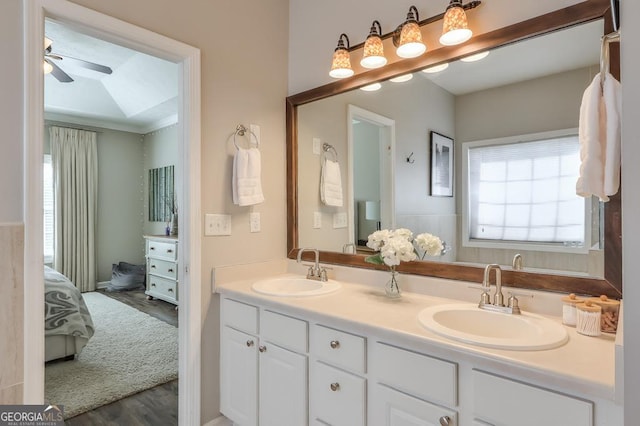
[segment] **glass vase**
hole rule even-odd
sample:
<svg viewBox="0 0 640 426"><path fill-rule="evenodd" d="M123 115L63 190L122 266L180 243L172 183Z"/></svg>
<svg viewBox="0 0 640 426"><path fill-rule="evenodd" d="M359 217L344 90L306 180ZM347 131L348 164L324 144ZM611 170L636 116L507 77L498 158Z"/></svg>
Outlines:
<svg viewBox="0 0 640 426"><path fill-rule="evenodd" d="M385 292L388 298L398 298L402 295L398 283L398 276L397 278L398 273L396 272L395 268L390 269L391 276L385 285Z"/></svg>

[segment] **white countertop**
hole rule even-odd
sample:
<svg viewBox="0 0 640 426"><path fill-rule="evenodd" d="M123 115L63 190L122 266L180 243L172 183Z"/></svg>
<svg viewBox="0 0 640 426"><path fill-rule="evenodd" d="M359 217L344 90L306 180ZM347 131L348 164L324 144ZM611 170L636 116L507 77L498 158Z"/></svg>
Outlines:
<svg viewBox="0 0 640 426"><path fill-rule="evenodd" d="M343 281L341 289L331 294L309 297L279 297L260 294L253 291L250 286L257 280L250 279L217 284L215 291L229 297L234 297L315 321L339 321L350 331L383 338L406 341L414 345L425 345L425 351L435 350L441 353L451 351L456 354L486 363L523 379L543 383L563 391L611 400L615 398L615 335L604 334L599 337L589 337L578 334L573 327L566 327L570 340L563 346L553 349L538 351L517 351L486 348L458 342L438 335L424 328L418 321L418 313L424 308L438 304L462 302L457 300L405 292L400 299L388 299L381 288ZM561 317L545 316L561 324Z"/></svg>

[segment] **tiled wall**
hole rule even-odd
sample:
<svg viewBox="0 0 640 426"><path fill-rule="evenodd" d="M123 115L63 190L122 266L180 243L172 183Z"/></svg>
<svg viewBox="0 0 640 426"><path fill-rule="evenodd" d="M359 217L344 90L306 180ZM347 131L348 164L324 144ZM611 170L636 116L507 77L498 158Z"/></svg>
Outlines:
<svg viewBox="0 0 640 426"><path fill-rule="evenodd" d="M23 224L0 224L0 363L0 404L17 404L22 403L23 397L23 270L24 230Z"/></svg>

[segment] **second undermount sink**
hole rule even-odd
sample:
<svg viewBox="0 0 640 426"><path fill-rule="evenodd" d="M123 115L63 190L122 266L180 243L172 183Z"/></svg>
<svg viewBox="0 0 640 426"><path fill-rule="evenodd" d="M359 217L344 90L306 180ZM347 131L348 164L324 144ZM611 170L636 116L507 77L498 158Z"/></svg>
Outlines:
<svg viewBox="0 0 640 426"><path fill-rule="evenodd" d="M283 276L257 281L252 285L252 289L256 292L268 295L286 297L315 296L331 293L338 290L341 286L339 282L330 279L326 281L319 281L308 279L304 277L290 276Z"/></svg>
<svg viewBox="0 0 640 426"><path fill-rule="evenodd" d="M422 310L418 316L419 322L426 328L440 335L462 342L484 347L514 350L543 350L555 348L563 345L568 339L568 335L564 326L550 319L530 313L523 313L518 315L495 312L479 309L477 304L449 304L433 306Z"/></svg>

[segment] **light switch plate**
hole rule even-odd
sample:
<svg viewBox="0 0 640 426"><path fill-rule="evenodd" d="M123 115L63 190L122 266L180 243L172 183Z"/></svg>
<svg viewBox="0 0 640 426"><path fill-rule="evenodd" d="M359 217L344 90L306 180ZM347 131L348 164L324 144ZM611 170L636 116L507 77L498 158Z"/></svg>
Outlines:
<svg viewBox="0 0 640 426"><path fill-rule="evenodd" d="M205 236L216 236L231 235L231 215L217 214L205 214Z"/></svg>
<svg viewBox="0 0 640 426"><path fill-rule="evenodd" d="M333 228L335 229L342 228L346 228L347 226L347 213L345 212L338 212L340 213L335 213L333 216Z"/></svg>
<svg viewBox="0 0 640 426"><path fill-rule="evenodd" d="M313 229L320 229L322 226L322 213L320 212L314 212L313 217Z"/></svg>
<svg viewBox="0 0 640 426"><path fill-rule="evenodd" d="M254 212L250 213L250 232L252 233L256 233L261 231L261 221L260 212Z"/></svg>
<svg viewBox="0 0 640 426"><path fill-rule="evenodd" d="M257 145L260 145L261 143L260 126L255 124L250 124L250 132L252 132L255 137L255 139L257 143Z"/></svg>
<svg viewBox="0 0 640 426"><path fill-rule="evenodd" d="M321 153L321 148L322 142L320 138L313 138L313 154L318 155L322 154Z"/></svg>

